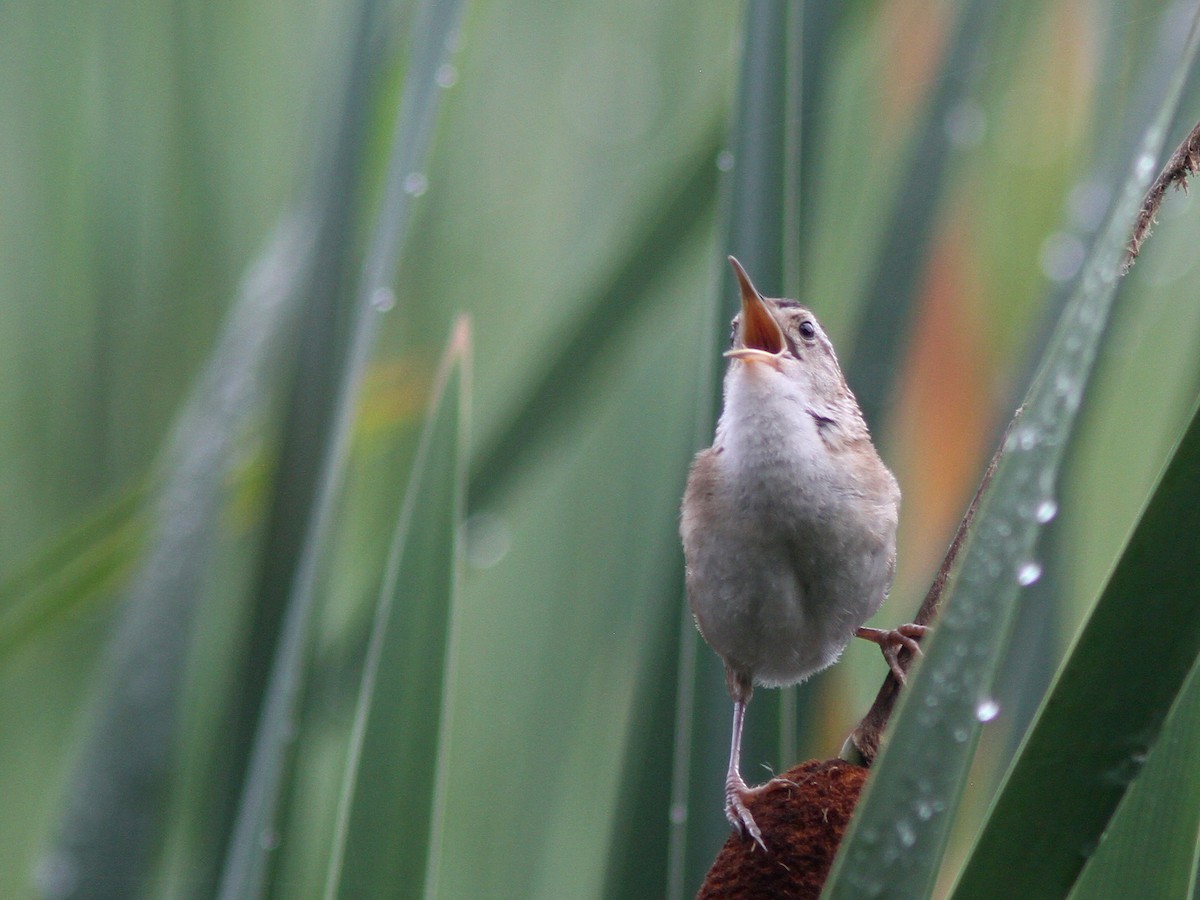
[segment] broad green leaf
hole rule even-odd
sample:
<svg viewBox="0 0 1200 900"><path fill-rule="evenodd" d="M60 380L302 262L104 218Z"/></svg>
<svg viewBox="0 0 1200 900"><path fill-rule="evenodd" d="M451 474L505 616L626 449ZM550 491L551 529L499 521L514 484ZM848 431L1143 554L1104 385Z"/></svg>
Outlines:
<svg viewBox="0 0 1200 900"><path fill-rule="evenodd" d="M1144 767L1120 804L1094 856L1090 859L1070 895L1073 900L1117 900L1134 896L1183 897L1194 895L1200 839L1200 776L1194 764L1200 749L1200 670L1195 664Z"/></svg>
<svg viewBox="0 0 1200 900"><path fill-rule="evenodd" d="M972 529L925 656L901 702L890 736L846 837L824 893L831 898L881 895L921 896L931 891L982 725L997 715L992 683L1010 632L1020 588L1039 579L1042 567L1031 555L1039 529L1058 509L1055 494L1059 464L1092 370L1095 353L1111 308L1128 235L1148 185L1195 53L1194 32L1175 80L1144 139L1138 155L1065 308L1026 401L1015 416L1000 462Z"/></svg>
<svg viewBox="0 0 1200 900"><path fill-rule="evenodd" d="M447 707L445 673L452 636L464 499L470 342L467 320L458 323L439 369L404 502L400 510L368 644L348 753L326 886L326 897L404 897L421 895L433 839L440 824L436 786L447 773L437 765L441 714Z"/></svg>
<svg viewBox="0 0 1200 900"><path fill-rule="evenodd" d="M1181 691L1200 654L1200 623L1195 615L1195 560L1200 558L1200 415L1194 415L1099 601L1058 678L996 802L956 891L962 897L1004 896L1057 897L1068 892L1150 754L1173 703L1176 707L1178 738L1187 749L1196 743L1188 734L1196 705L1183 709ZM1192 793L1190 767L1163 773L1162 762L1152 784L1159 789L1140 799L1144 813L1156 819L1150 831L1163 853L1171 843L1186 842L1189 862L1196 836L1195 807L1181 809L1178 803ZM1108 865L1139 867L1152 856L1143 848L1135 858L1112 860L1117 848L1107 847ZM1103 861L1099 867L1079 896L1092 896L1105 882ZM1157 877L1179 880L1178 864L1161 868ZM1137 847L1128 822L1122 845L1127 854ZM1163 792L1168 776L1176 787ZM1165 760L1178 756L1164 747Z"/></svg>

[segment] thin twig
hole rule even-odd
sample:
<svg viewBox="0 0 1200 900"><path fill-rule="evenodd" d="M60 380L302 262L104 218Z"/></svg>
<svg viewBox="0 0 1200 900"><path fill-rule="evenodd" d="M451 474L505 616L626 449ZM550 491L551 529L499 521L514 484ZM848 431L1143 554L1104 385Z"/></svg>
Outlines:
<svg viewBox="0 0 1200 900"><path fill-rule="evenodd" d="M1187 178L1200 172L1200 123L1198 123L1173 153L1145 196L1131 237L1126 248L1126 254L1121 271L1122 275L1128 272L1139 255L1142 244L1149 235L1168 188L1173 185L1187 192Z"/></svg>

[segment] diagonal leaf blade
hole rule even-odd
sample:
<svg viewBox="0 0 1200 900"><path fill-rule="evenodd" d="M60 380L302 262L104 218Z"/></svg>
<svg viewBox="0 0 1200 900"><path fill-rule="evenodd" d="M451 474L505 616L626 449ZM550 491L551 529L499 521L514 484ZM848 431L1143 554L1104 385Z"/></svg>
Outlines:
<svg viewBox="0 0 1200 900"><path fill-rule="evenodd" d="M1200 666L1194 666L1143 769L1116 811L1095 856L1087 864L1070 896L1074 900L1138 896L1184 897L1190 895L1197 876L1197 852L1200 847L1200 774L1192 763L1200 752Z"/></svg>
<svg viewBox="0 0 1200 900"><path fill-rule="evenodd" d="M416 896L424 879L432 828L440 718L458 572L465 479L470 340L469 323L460 318L439 368L408 487L399 515L369 640L348 754L325 893L325 897Z"/></svg>

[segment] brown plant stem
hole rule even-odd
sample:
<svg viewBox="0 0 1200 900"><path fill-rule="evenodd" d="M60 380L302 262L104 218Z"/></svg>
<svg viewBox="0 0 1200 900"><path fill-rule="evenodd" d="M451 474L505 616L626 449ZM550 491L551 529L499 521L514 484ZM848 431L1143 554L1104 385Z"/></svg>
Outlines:
<svg viewBox="0 0 1200 900"><path fill-rule="evenodd" d="M1155 217L1164 199L1167 189L1173 185L1187 192L1187 178L1200 172L1200 123L1198 123L1171 155L1163 169L1152 184L1145 197L1138 215L1132 235L1126 247L1126 254L1120 274L1127 273L1140 253L1142 244L1149 235L1155 222Z"/></svg>

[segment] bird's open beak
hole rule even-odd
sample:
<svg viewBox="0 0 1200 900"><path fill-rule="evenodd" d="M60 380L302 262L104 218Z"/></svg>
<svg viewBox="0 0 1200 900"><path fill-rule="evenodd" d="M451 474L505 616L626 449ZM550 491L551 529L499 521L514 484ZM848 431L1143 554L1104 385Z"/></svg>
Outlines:
<svg viewBox="0 0 1200 900"><path fill-rule="evenodd" d="M742 266L734 256L728 257L738 279L741 295L741 325L738 345L726 352L724 356L748 362L763 362L779 370L780 356L786 346L782 330Z"/></svg>

